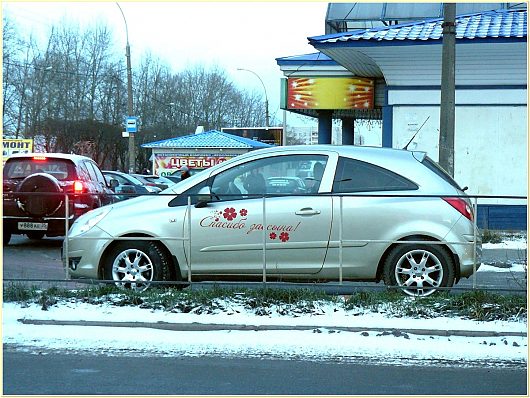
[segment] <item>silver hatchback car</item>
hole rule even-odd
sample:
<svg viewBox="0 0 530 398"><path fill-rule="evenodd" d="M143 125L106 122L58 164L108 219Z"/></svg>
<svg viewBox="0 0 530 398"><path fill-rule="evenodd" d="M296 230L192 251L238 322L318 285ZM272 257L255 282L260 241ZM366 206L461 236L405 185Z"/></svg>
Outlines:
<svg viewBox="0 0 530 398"><path fill-rule="evenodd" d="M172 186L158 195L143 196L92 211L78 219L71 228L63 248L63 259L71 277L111 280L120 286L136 289L146 289L152 281L252 280L283 281L383 281L386 285L397 286L410 295L426 296L442 288L449 288L463 277L469 277L480 264L481 242L474 223L471 202L457 183L424 153L380 148L323 145L278 147L254 151L228 160ZM292 184L285 183L279 191L270 181L297 181ZM310 174L305 170L308 164L313 166Z"/></svg>

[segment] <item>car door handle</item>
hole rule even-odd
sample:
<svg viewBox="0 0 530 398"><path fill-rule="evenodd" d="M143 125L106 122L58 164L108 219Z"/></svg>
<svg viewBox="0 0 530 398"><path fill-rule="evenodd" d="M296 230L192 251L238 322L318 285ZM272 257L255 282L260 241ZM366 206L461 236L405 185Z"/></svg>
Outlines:
<svg viewBox="0 0 530 398"><path fill-rule="evenodd" d="M304 208L294 213L297 215L306 216L314 215L317 215L321 213L319 210L315 210L311 208Z"/></svg>

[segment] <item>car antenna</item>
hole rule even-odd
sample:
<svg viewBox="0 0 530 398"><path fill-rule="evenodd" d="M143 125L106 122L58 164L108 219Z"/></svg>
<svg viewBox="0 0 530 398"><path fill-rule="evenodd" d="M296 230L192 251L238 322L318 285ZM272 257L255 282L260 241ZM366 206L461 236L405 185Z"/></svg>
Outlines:
<svg viewBox="0 0 530 398"><path fill-rule="evenodd" d="M430 117L429 115L426 120L423 123L418 129L411 139L409 141L403 148L405 150L407 150L409 145L410 145L416 136L428 120Z"/></svg>

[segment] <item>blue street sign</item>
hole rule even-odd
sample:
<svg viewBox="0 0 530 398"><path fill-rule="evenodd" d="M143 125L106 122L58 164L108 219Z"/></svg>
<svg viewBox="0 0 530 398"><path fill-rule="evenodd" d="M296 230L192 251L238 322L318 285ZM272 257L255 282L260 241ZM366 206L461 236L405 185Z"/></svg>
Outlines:
<svg viewBox="0 0 530 398"><path fill-rule="evenodd" d="M131 133L135 133L138 131L137 128L137 117L133 116L129 116L126 120L126 132Z"/></svg>

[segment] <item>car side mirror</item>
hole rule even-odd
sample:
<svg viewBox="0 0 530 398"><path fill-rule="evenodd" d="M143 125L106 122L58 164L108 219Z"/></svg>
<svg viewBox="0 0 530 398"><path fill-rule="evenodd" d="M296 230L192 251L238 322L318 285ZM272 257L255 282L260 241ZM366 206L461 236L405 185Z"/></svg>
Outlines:
<svg viewBox="0 0 530 398"><path fill-rule="evenodd" d="M208 186L207 186L200 189L197 194L197 202L195 205L196 208L202 208L206 207L211 200L212 197L210 189Z"/></svg>

